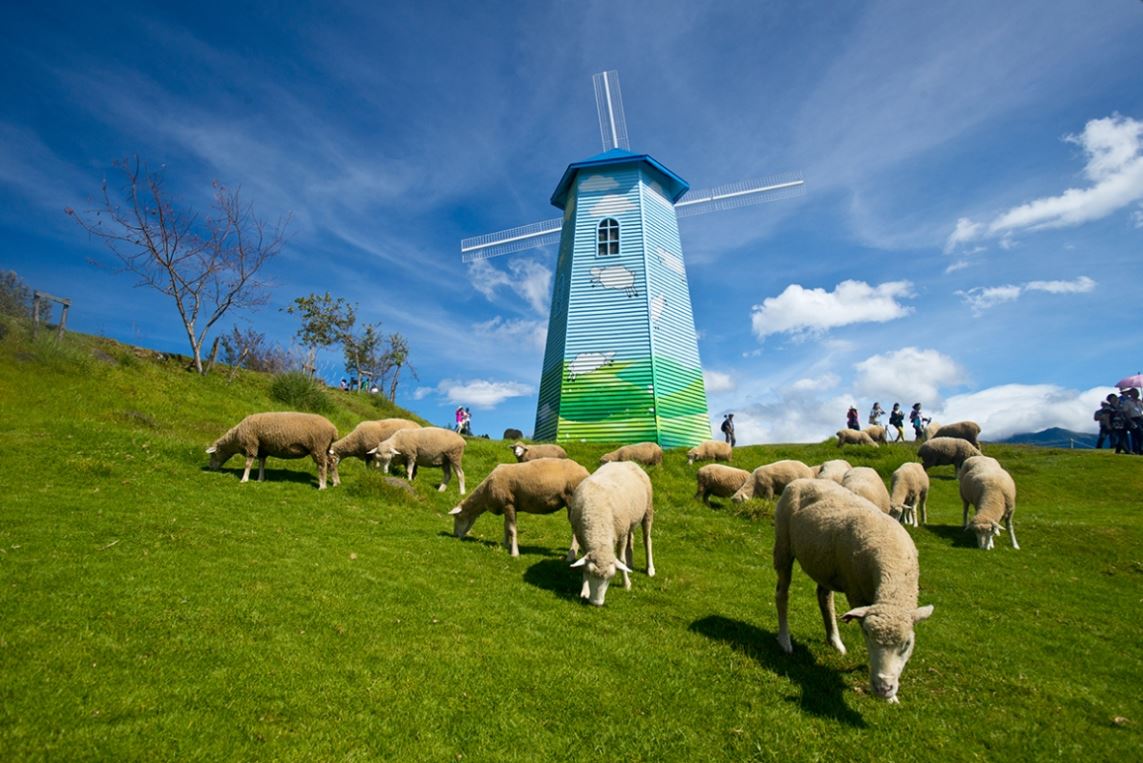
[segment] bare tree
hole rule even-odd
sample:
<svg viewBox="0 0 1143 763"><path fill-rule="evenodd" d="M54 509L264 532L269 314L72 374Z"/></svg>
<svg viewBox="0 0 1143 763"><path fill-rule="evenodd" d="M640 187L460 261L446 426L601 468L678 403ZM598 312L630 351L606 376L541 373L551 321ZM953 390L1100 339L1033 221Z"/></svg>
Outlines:
<svg viewBox="0 0 1143 763"><path fill-rule="evenodd" d="M268 298L267 284L257 276L264 265L281 251L284 244L289 215L271 227L254 215L252 207L241 202L239 189L231 190L215 181L212 214L202 219L194 211L178 209L163 188L161 176L151 171L137 159L115 163L126 181L119 193L112 193L106 180L102 183L102 206L83 215L70 208L66 210L89 235L101 239L119 261L119 272L129 272L140 278L136 285L149 287L173 299L190 344L196 371L204 374L202 350L211 329L230 309L246 309L264 304Z"/></svg>

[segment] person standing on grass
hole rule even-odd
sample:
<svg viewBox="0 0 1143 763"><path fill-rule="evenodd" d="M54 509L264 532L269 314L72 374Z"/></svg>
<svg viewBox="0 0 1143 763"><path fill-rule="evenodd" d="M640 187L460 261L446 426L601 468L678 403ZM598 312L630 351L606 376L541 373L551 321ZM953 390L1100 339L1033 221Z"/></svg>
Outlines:
<svg viewBox="0 0 1143 763"><path fill-rule="evenodd" d="M897 435L893 442L900 442L904 440L903 423L904 425L904 413L901 409L899 403L894 403L889 415L889 425L896 429Z"/></svg>
<svg viewBox="0 0 1143 763"><path fill-rule="evenodd" d="M860 430L860 427L858 411L856 407L852 406L847 410L847 428L853 430Z"/></svg>
<svg viewBox="0 0 1143 763"><path fill-rule="evenodd" d="M730 413L725 415L721 426L721 430L724 434L725 441L730 444L733 449L736 443L733 418L734 414Z"/></svg>
<svg viewBox="0 0 1143 763"><path fill-rule="evenodd" d="M914 404L910 412L909 419L913 427L915 434L915 440L919 442L923 441L925 437L924 428L926 423L930 422L932 418L924 418L921 408L920 402Z"/></svg>
<svg viewBox="0 0 1143 763"><path fill-rule="evenodd" d="M875 402L869 414L869 424L872 426L879 426L879 417L886 412L880 406L879 402Z"/></svg>

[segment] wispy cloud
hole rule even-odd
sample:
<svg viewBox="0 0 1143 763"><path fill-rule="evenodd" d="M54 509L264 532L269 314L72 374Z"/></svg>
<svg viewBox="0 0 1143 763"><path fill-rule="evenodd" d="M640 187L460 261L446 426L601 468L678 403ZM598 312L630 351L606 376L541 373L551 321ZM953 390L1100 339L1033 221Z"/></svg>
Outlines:
<svg viewBox="0 0 1143 763"><path fill-rule="evenodd" d="M533 349L542 351L545 347L547 331L547 322L539 320L517 319L510 320L498 315L491 319L472 325L472 332L478 336L489 338L497 342L518 346L522 342Z"/></svg>
<svg viewBox="0 0 1143 763"><path fill-rule="evenodd" d="M495 301L498 293L502 288L506 288L524 300L536 314L546 315L548 311L548 303L551 293L551 270L534 259L522 258L509 261L507 271L499 270L487 260L478 260L469 264L469 283L490 301Z"/></svg>
<svg viewBox="0 0 1143 763"><path fill-rule="evenodd" d="M1076 226L1106 217L1143 199L1143 122L1116 114L1105 118L1089 120L1081 134L1065 136L1064 141L1080 146L1087 158L1083 173L1090 183L1087 187L1070 188L1057 195L1040 198L1014 207L1000 214L987 224L974 222L968 218L959 218L945 245L945 253L951 253L967 243L989 238L1000 238L1002 245L1007 237L1026 231Z"/></svg>
<svg viewBox="0 0 1143 763"><path fill-rule="evenodd" d="M1097 284L1093 279L1087 276L1082 276L1070 281L1030 281L1020 285L1008 285L988 287L977 287L967 290L959 290L955 292L970 308L974 316L980 316L985 311L999 304L1015 301L1028 291L1037 291L1055 294L1078 294L1089 293L1094 290Z"/></svg>
<svg viewBox="0 0 1143 763"><path fill-rule="evenodd" d="M485 409L492 409L509 399L534 394L534 386L516 382L481 379L467 380L444 379L434 387L420 387L414 395L415 399L420 400L436 395L451 403Z"/></svg>
<svg viewBox="0 0 1143 763"><path fill-rule="evenodd" d="M706 369L703 372L704 386L708 395L713 394L717 394L735 390L737 385L730 374L712 370Z"/></svg>
<svg viewBox="0 0 1143 763"><path fill-rule="evenodd" d="M873 286L861 281L847 280L837 285L834 291L828 292L821 288L807 289L797 284L789 285L779 296L765 299L762 304L752 307L752 324L754 335L761 340L772 334L786 333L798 339L822 334L832 328L866 322L885 322L909 315L914 309L897 301L914 296L912 286L908 281L888 282Z"/></svg>

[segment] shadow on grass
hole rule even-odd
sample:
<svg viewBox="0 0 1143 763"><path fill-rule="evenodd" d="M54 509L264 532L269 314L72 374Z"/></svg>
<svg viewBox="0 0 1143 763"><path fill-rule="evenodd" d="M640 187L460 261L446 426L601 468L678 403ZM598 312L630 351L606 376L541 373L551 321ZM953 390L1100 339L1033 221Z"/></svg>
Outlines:
<svg viewBox="0 0 1143 763"><path fill-rule="evenodd" d="M716 641L724 642L736 650L754 659L761 665L801 686L801 708L807 713L863 729L867 724L861 715L846 705L843 697L846 687L839 672L817 664L806 647L796 648L793 654L788 655L783 652L776 641L776 634L741 621L711 614L692 623L688 629Z"/></svg>
<svg viewBox="0 0 1143 763"><path fill-rule="evenodd" d="M967 531L960 525L938 525L928 524L923 526L924 530L948 542L951 547L958 548L977 548L977 543L975 537L971 532Z"/></svg>
<svg viewBox="0 0 1143 763"><path fill-rule="evenodd" d="M517 545L521 557L534 555L551 557L556 556L563 558L565 552L545 546L518 544ZM502 549L505 555L508 555L508 549L498 540L474 537L473 535L465 535L460 541L466 543L476 543L487 548ZM454 532L440 531L437 536L455 539Z"/></svg>
<svg viewBox="0 0 1143 763"><path fill-rule="evenodd" d="M294 470L266 468L264 475L264 482L291 482L312 484L316 487L318 483L316 471L312 474ZM240 481L245 467L231 468L224 467L217 470L213 470L205 465L201 470L206 473L231 474L236 480ZM251 470L249 482L257 482L258 473L257 464ZM333 486L331 477L328 485Z"/></svg>
<svg viewBox="0 0 1143 763"><path fill-rule="evenodd" d="M562 557L545 559L530 566L524 573L524 582L550 592L560 599L579 602L582 577L580 570L570 569L569 563Z"/></svg>

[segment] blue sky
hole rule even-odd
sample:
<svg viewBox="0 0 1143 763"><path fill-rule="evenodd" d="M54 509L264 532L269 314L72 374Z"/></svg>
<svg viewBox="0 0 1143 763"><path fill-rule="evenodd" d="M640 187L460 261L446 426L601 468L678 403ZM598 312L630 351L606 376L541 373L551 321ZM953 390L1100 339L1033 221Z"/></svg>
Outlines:
<svg viewBox="0 0 1143 763"><path fill-rule="evenodd" d="M238 187L264 218L293 213L292 239L271 268L273 303L233 320L288 345L297 325L278 309L314 290L358 302L360 318L408 336L419 380L405 379L397 401L437 424L449 422L455 405L469 405L476 432L532 431L555 252L541 249L469 266L459 260L459 239L559 216L547 201L566 166L600 151L591 74L619 70L632 150L650 153L698 188L791 171L804 175L808 192L800 198L684 219L681 231L713 421L734 410L741 442L820 441L842 425L847 406L921 402L937 421L976 418L987 438L1057 426L1092 429L1091 411L1119 378L1143 369L1143 1L782 3L740 2L141 4L18 4L8 10L0 63L0 269L16 270L30 286L72 298L71 327L154 348L188 352L174 307L124 276L90 264L107 256L62 210L90 208L114 160L136 155L163 171L167 187L187 204L206 208L214 179ZM320 359L327 380L342 377L339 352Z"/></svg>

